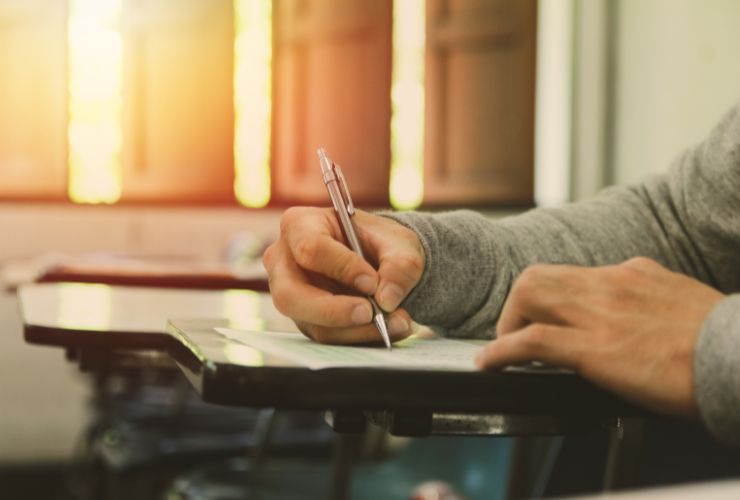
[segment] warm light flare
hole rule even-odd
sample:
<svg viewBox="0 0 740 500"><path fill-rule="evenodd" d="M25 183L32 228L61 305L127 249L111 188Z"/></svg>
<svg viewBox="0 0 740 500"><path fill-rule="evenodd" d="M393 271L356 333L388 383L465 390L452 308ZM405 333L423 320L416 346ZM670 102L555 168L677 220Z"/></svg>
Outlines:
<svg viewBox="0 0 740 500"><path fill-rule="evenodd" d="M228 319L230 327L259 331L263 330L265 325L265 321L261 312L260 303L261 297L259 293L251 290L227 290L223 292L224 300L224 308L223 313L224 317Z"/></svg>
<svg viewBox="0 0 740 500"><path fill-rule="evenodd" d="M69 114L68 142L69 152L69 195L72 201L79 203L115 203L121 196L121 158L122 136L121 118L123 41L120 28L121 0L70 0L70 10L68 30Z"/></svg>
<svg viewBox="0 0 740 500"><path fill-rule="evenodd" d="M425 7L426 0L396 0L394 4L393 23L393 72L391 94L392 105L391 138L390 200L393 207L399 209L412 209L420 206L423 196L424 102Z"/></svg>
<svg viewBox="0 0 740 500"><path fill-rule="evenodd" d="M234 150L235 158L235 194L240 203L249 207L264 207L270 200L270 190L271 97L272 31L272 0L234 0L235 26L234 86L235 126Z"/></svg>

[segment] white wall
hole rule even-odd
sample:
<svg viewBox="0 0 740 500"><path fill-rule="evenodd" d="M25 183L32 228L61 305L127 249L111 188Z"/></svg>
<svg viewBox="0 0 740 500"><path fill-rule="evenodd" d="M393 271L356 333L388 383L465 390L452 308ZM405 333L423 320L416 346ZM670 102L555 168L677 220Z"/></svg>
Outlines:
<svg viewBox="0 0 740 500"><path fill-rule="evenodd" d="M572 75L573 16L574 0L539 0L538 5L536 89L535 150L535 201L538 206L556 205L567 201L569 196L569 182L571 155L571 111L573 106L571 100L573 82Z"/></svg>
<svg viewBox="0 0 740 500"><path fill-rule="evenodd" d="M613 179L618 185L641 180L647 174L664 170L680 151L702 139L725 111L740 99L740 2L736 0L619 0L617 4L616 76L614 92Z"/></svg>

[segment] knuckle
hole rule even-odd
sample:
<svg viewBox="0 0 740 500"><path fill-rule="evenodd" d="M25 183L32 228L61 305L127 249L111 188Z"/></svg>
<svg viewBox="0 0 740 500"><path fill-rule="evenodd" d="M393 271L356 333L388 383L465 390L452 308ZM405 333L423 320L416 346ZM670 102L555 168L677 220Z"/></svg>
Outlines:
<svg viewBox="0 0 740 500"><path fill-rule="evenodd" d="M341 323L343 316L338 308L327 304L321 310L321 316L324 323L330 325L337 325Z"/></svg>
<svg viewBox="0 0 740 500"><path fill-rule="evenodd" d="M311 334L311 338L317 342L323 344L327 344L331 343L331 337L327 329L323 327L316 325L310 325L309 330L310 328Z"/></svg>
<svg viewBox="0 0 740 500"><path fill-rule="evenodd" d="M605 269L608 276L612 280L618 283L623 283L628 282L632 280L641 273L634 268L628 265L618 265L614 266L611 266Z"/></svg>
<svg viewBox="0 0 740 500"><path fill-rule="evenodd" d="M299 265L303 267L307 267L312 263L313 263L318 256L319 250L318 240L315 238L304 238L297 242L294 251L294 256Z"/></svg>
<svg viewBox="0 0 740 500"><path fill-rule="evenodd" d="M643 257L637 257L628 260L621 264L613 266L609 266L606 270L608 278L615 284L620 287L629 286L634 286L636 281L643 279L646 273L650 272L657 264L650 259Z"/></svg>
<svg viewBox="0 0 740 500"><path fill-rule="evenodd" d="M314 340L313 333L311 327L311 325L299 321L295 321L294 323L302 334L310 339Z"/></svg>
<svg viewBox="0 0 740 500"><path fill-rule="evenodd" d="M388 256L381 265L380 272L383 280L397 284L406 293L417 284L423 271L423 262L412 255L399 253Z"/></svg>
<svg viewBox="0 0 740 500"><path fill-rule="evenodd" d="M421 256L415 253L406 253L399 256L398 261L399 266L405 274L412 279L417 279L422 274L424 267L424 262Z"/></svg>
<svg viewBox="0 0 740 500"><path fill-rule="evenodd" d="M262 262L265 268L269 270L273 266L275 259L275 248L276 244L274 243L267 247L263 253L262 258Z"/></svg>
<svg viewBox="0 0 740 500"><path fill-rule="evenodd" d="M525 268L515 281L510 292L510 297L513 302L520 302L529 299L538 288L542 275L542 270L540 265L535 265Z"/></svg>
<svg viewBox="0 0 740 500"><path fill-rule="evenodd" d="M295 219L299 217L301 209L297 207L291 207L286 209L281 216L280 221L281 232L285 232L290 226Z"/></svg>
<svg viewBox="0 0 740 500"><path fill-rule="evenodd" d="M547 330L545 326L540 324L534 324L529 326L523 331L521 333L521 341L527 350L533 352L538 352L547 343Z"/></svg>
<svg viewBox="0 0 740 500"><path fill-rule="evenodd" d="M356 273L355 271L356 259L355 261L356 254L347 252L337 260L335 267L336 276L340 281L349 282Z"/></svg>
<svg viewBox="0 0 740 500"><path fill-rule="evenodd" d="M283 289L278 286L274 286L271 282L271 295L273 303L276 309L283 314L288 315L290 303L291 303L287 293Z"/></svg>
<svg viewBox="0 0 740 500"><path fill-rule="evenodd" d="M647 257L642 256L638 256L630 259L625 262L626 265L637 269L649 270L658 267L659 265L656 261Z"/></svg>
<svg viewBox="0 0 740 500"><path fill-rule="evenodd" d="M309 207L293 206L295 207L290 207L283 212L280 219L280 228L282 234L289 232L294 224L298 223L310 213L311 209Z"/></svg>
<svg viewBox="0 0 740 500"><path fill-rule="evenodd" d="M542 264L533 264L524 269L520 275L517 281L526 286L536 284L540 282L547 267L546 265Z"/></svg>

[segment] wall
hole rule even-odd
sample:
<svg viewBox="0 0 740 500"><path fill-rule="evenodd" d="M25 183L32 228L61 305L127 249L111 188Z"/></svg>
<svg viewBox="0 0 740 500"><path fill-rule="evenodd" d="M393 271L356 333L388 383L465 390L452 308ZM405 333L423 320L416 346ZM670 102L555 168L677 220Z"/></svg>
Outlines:
<svg viewBox="0 0 740 500"><path fill-rule="evenodd" d="M636 182L648 174L663 171L682 149L702 139L725 111L740 99L740 66L737 51L740 46L740 2L733 0L619 0L616 5L616 47L612 154L613 181L619 184Z"/></svg>

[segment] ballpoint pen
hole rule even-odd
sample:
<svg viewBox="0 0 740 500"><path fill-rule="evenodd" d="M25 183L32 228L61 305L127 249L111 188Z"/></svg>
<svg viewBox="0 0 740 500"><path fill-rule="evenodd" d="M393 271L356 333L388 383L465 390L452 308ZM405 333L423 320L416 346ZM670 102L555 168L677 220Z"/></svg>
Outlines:
<svg viewBox="0 0 740 500"><path fill-rule="evenodd" d="M364 259L364 254L356 234L352 220L355 210L346 181L339 166L330 159L323 148L318 148L317 153L319 157L323 180L326 186L336 214L345 237L351 249ZM374 323L379 331L387 348L391 350L391 345L384 314L372 296L367 296L372 306Z"/></svg>

